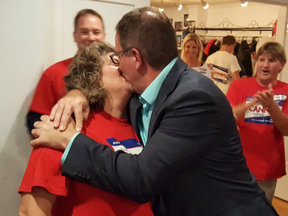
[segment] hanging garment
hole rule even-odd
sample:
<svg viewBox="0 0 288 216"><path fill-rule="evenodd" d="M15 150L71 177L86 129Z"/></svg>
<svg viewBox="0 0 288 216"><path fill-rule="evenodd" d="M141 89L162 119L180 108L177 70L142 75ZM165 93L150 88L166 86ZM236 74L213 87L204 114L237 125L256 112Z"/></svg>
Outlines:
<svg viewBox="0 0 288 216"><path fill-rule="evenodd" d="M252 67L251 58L250 47L246 40L245 40L241 42L237 55L237 57L241 63L242 63L246 70L246 73L248 77L252 77L253 72Z"/></svg>

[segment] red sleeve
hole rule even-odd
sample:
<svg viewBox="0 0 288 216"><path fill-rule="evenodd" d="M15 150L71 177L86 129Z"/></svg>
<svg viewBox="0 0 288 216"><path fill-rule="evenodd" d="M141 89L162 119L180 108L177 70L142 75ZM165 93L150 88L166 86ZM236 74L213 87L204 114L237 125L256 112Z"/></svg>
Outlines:
<svg viewBox="0 0 288 216"><path fill-rule="evenodd" d="M59 196L67 196L68 190L70 184L70 180L61 175L61 170L62 166L60 161L63 153L62 151L55 150L48 148L42 147L34 148L32 152L20 187L18 191L19 193L24 192L31 192L33 187L37 186L42 187L49 191L52 194Z"/></svg>

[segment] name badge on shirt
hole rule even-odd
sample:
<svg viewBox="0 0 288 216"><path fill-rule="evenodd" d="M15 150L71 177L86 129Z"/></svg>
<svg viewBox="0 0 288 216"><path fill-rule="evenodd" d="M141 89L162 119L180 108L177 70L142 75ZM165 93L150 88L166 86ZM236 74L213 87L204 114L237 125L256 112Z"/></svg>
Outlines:
<svg viewBox="0 0 288 216"><path fill-rule="evenodd" d="M258 104L256 104L248 109L245 113L245 120L243 121L250 123L264 124L273 125L273 121L270 116L269 112L262 105L257 103ZM274 100L275 102L279 107L281 111L283 107L283 102L286 101L287 97L285 94L277 94L279 95L274 95ZM247 97L246 103L249 103L252 99L253 101L253 97Z"/></svg>
<svg viewBox="0 0 288 216"><path fill-rule="evenodd" d="M119 141L114 138L110 138L105 140L111 145L115 152L116 151L122 151L129 154L140 154L143 149L143 146L137 140L132 138L120 141Z"/></svg>

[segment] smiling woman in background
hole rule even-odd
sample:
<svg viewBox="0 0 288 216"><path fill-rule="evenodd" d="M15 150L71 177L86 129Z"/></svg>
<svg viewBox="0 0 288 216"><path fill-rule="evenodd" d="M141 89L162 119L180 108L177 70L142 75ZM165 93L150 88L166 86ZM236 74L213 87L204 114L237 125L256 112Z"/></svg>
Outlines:
<svg viewBox="0 0 288 216"><path fill-rule="evenodd" d="M209 78L211 78L211 73L213 69L213 66L209 64L205 64L202 60L203 52L204 49L200 38L197 34L189 33L184 39L181 46L181 58L188 66L201 73Z"/></svg>

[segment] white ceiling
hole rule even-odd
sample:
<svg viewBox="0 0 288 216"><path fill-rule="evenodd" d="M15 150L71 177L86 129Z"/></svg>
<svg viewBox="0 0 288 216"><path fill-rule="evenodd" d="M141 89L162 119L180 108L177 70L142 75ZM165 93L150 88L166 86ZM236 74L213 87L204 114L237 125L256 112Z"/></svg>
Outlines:
<svg viewBox="0 0 288 216"><path fill-rule="evenodd" d="M176 3L179 3L183 5L184 6L201 5L201 0L150 0L150 2L151 6L160 7L161 7L161 1L163 5L162 7L175 7ZM248 0L248 2L253 2L270 4L277 5L288 6L288 0ZM204 0L209 3L210 6L214 5L225 4L241 3L241 0Z"/></svg>

